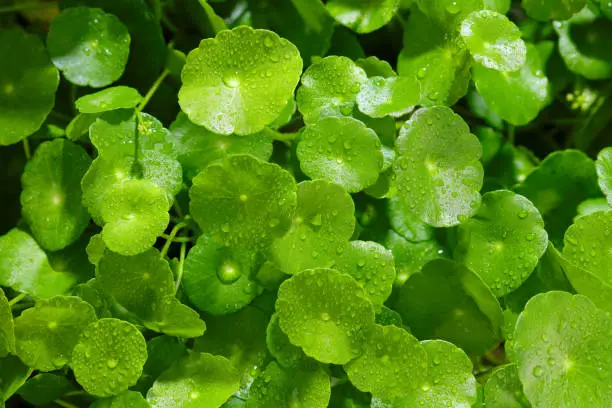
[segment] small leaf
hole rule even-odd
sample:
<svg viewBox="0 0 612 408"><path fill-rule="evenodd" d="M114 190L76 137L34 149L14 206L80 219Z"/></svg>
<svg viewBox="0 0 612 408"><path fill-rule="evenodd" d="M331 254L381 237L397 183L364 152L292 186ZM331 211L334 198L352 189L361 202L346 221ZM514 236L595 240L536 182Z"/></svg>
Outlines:
<svg viewBox="0 0 612 408"><path fill-rule="evenodd" d="M433 237L428 240L414 242L407 240L390 229L385 238L385 246L391 250L394 256L396 272L396 284L401 285L412 275L420 271L425 264L432 260L447 257L444 249Z"/></svg>
<svg viewBox="0 0 612 408"><path fill-rule="evenodd" d="M387 78L396 77L397 73L393 69L390 64L386 61L374 56L370 56L366 58L361 58L355 61L356 64L364 70L369 78L378 76Z"/></svg>
<svg viewBox="0 0 612 408"><path fill-rule="evenodd" d="M188 306L181 303L173 294L165 297L159 302L155 303L153 313L154 319L143 322L146 328L173 336L184 338L194 338L202 336L206 329L206 325L197 312Z"/></svg>
<svg viewBox="0 0 612 408"><path fill-rule="evenodd" d="M150 406L141 394L135 391L125 391L113 397L101 399L96 400L89 408L150 408Z"/></svg>
<svg viewBox="0 0 612 408"><path fill-rule="evenodd" d="M75 391L76 389L68 379L59 375L47 373L40 373L28 380L18 391L19 396L32 405L49 405L68 392Z"/></svg>
<svg viewBox="0 0 612 408"><path fill-rule="evenodd" d="M300 348L292 344L287 336L280 327L278 320L278 315L274 314L271 318L266 331L266 344L270 353L276 360L281 367L291 369L300 365L306 362L308 358Z"/></svg>
<svg viewBox="0 0 612 408"><path fill-rule="evenodd" d="M497 406L509 408L531 408L531 405L526 398L523 392L523 388L518 375L517 365L512 364L502 366L498 369L490 376L485 385L484 390L485 401L492 406Z"/></svg>
<svg viewBox="0 0 612 408"><path fill-rule="evenodd" d="M123 74L130 50L130 35L127 29L118 18L99 9L84 7L67 8L56 18L52 20L47 39L47 46L54 65L61 70L66 78L72 83L82 86L90 86L96 88L107 86L118 79Z"/></svg>
<svg viewBox="0 0 612 408"><path fill-rule="evenodd" d="M400 77L382 78L384 77L371 77L361 88L356 100L360 111L371 117L378 118L386 116L400 117L411 112L419 102L421 96L420 87L417 76L404 76Z"/></svg>
<svg viewBox="0 0 612 408"><path fill-rule="evenodd" d="M365 2L357 0L331 0L326 3L326 7L329 13L340 23L350 28L354 31L361 34L368 33L377 30L390 22L398 10L399 6L399 0L377 0Z"/></svg>
<svg viewBox="0 0 612 408"><path fill-rule="evenodd" d="M606 195L608 202L612 207L612 147L608 147L600 151L596 163L596 167L598 178L599 185L602 191Z"/></svg>
<svg viewBox="0 0 612 408"><path fill-rule="evenodd" d="M2 288L0 288L0 358L4 358L9 354L15 354L15 338L13 317L10 304Z"/></svg>
<svg viewBox="0 0 612 408"><path fill-rule="evenodd" d="M527 13L528 16L539 21L556 20L566 20L571 18L576 13L583 9L587 4L587 0L524 0L522 6Z"/></svg>
<svg viewBox="0 0 612 408"><path fill-rule="evenodd" d="M162 335L150 339L147 343L147 350L148 358L143 368L143 373L136 384L133 389L145 394L159 376L173 364L187 354L187 349L181 339Z"/></svg>
<svg viewBox="0 0 612 408"><path fill-rule="evenodd" d="M143 98L136 89L125 86L110 87L95 93L86 95L76 100L75 105L78 110L82 113L89 114L102 113L108 111L119 109L128 109L136 107Z"/></svg>

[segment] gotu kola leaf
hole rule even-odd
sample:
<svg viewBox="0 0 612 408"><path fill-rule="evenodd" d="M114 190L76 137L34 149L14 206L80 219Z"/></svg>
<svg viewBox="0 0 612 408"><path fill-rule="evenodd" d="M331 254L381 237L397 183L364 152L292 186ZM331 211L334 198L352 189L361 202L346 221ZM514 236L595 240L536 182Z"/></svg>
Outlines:
<svg viewBox="0 0 612 408"><path fill-rule="evenodd" d="M281 330L278 320L278 315L274 314L270 319L266 331L266 345L270 353L276 360L281 367L286 368L291 368L296 367L304 363L308 358L299 347L296 346L291 343L287 335Z"/></svg>
<svg viewBox="0 0 612 408"><path fill-rule="evenodd" d="M326 3L326 7L329 12L337 21L358 33L362 34L374 31L389 23L399 8L400 0L378 0L365 2L358 0L331 0Z"/></svg>
<svg viewBox="0 0 612 408"><path fill-rule="evenodd" d="M528 16L534 19L542 21L553 20L567 20L586 6L587 2L586 0L523 0L522 5Z"/></svg>
<svg viewBox="0 0 612 408"><path fill-rule="evenodd" d="M43 45L37 36L28 34L18 29L0 29L0 55L4 55L0 70L0 127L2 131L0 135L0 147L13 144L32 134L39 129L54 106L56 92L59 82L59 74L56 68L52 65Z"/></svg>
<svg viewBox="0 0 612 408"><path fill-rule="evenodd" d="M517 366L513 364L509 364L503 366L495 371L489 378L485 384L484 391L484 398L488 405L510 408L531 408L531 404L527 400L523 392L522 385L519 378Z"/></svg>
<svg viewBox="0 0 612 408"><path fill-rule="evenodd" d="M182 109L194 123L203 126L216 133L247 135L260 131L280 114L296 88L302 69L302 61L296 47L288 41L268 30L255 30L249 27L242 26L231 30L224 30L218 33L215 39L204 39L198 48L192 51L188 56L182 75L183 84L179 93L179 102ZM229 54L236 58L226 58Z"/></svg>
<svg viewBox="0 0 612 408"><path fill-rule="evenodd" d="M362 87L356 99L360 111L369 116L374 118L378 118L386 116L400 117L411 112L419 102L421 96L420 87L417 76L402 76L389 78L379 77L371 77Z"/></svg>
<svg viewBox="0 0 612 408"><path fill-rule="evenodd" d="M0 288L0 358L4 358L9 354L15 354L15 338L13 316L12 317L11 307L5 294L2 288Z"/></svg>
<svg viewBox="0 0 612 408"><path fill-rule="evenodd" d="M597 158L596 164L596 168L598 177L598 182L600 187L602 191L606 196L609 204L612 206L612 146L601 150Z"/></svg>
<svg viewBox="0 0 612 408"><path fill-rule="evenodd" d="M111 87L95 93L86 95L81 97L75 101L76 108L82 113L91 114L102 113L108 111L119 109L128 109L136 107L143 98L136 89L125 86Z"/></svg>

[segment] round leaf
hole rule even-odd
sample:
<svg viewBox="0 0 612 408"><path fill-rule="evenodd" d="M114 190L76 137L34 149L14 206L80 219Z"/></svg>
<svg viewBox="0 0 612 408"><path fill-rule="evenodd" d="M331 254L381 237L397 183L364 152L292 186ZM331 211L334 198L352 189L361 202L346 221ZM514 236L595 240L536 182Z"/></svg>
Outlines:
<svg viewBox="0 0 612 408"><path fill-rule="evenodd" d="M320 118L330 116L350 116L356 103L356 97L361 87L368 79L365 71L348 58L340 56L329 56L315 62L306 70L301 79L301 85L297 93L297 106L307 124L314 123Z"/></svg>
<svg viewBox="0 0 612 408"><path fill-rule="evenodd" d="M354 279L333 269L311 269L303 272L287 280L280 286L276 306L280 327L288 336L292 344L301 347L306 354L324 363L345 364L360 354L367 340L367 335L374 323L374 310L363 289Z"/></svg>
<svg viewBox="0 0 612 408"><path fill-rule="evenodd" d="M521 33L517 26L502 14L488 10L474 11L462 21L460 29L460 33L475 61L490 69L501 71L516 71L525 65L527 51L525 43L521 38Z"/></svg>
<svg viewBox="0 0 612 408"><path fill-rule="evenodd" d="M173 336L184 338L194 338L202 336L206 329L206 325L197 312L188 306L183 304L173 294L164 297L161 301L154 304L152 313L154 319L143 322L146 328Z"/></svg>
<svg viewBox="0 0 612 408"><path fill-rule="evenodd" d="M361 58L355 61L356 64L364 70L369 78L379 76L387 78L396 77L397 75L389 63L374 56L370 56L366 58Z"/></svg>
<svg viewBox="0 0 612 408"><path fill-rule="evenodd" d="M182 75L183 84L179 93L179 104L192 122L205 127L216 133L247 135L260 131L280 114L297 86L302 69L302 61L296 47L288 41L268 30L255 30L249 27L241 26L234 29L221 31L214 39L206 39L201 42L198 48L189 53ZM226 58L230 54L234 58Z"/></svg>
<svg viewBox="0 0 612 408"><path fill-rule="evenodd" d="M67 80L77 85L97 88L106 86L117 80L123 73L128 58L130 46L130 36L127 29L118 18L99 9L84 7L67 8L57 17L52 20L47 38L47 46L54 65L62 71Z"/></svg>
<svg viewBox="0 0 612 408"><path fill-rule="evenodd" d="M91 323L96 320L95 311L91 305L75 297L54 297L54 298L37 303L35 307L25 310L15 321L15 334L17 349L17 354L24 363L33 368L42 371L51 371L61 368L70 362L72 352L82 331Z"/></svg>
<svg viewBox="0 0 612 408"><path fill-rule="evenodd" d="M576 13L583 9L587 4L587 0L524 0L522 6L526 11L528 16L534 19L542 21L553 20L566 20L572 17Z"/></svg>
<svg viewBox="0 0 612 408"><path fill-rule="evenodd" d="M612 147L608 147L600 151L596 162L596 170L597 172L599 185L602 191L607 197L608 202L612 207Z"/></svg>
<svg viewBox="0 0 612 408"><path fill-rule="evenodd" d="M390 224L392 229L408 241L417 242L431 240L434 235L434 228L423 222L409 209L410 205L396 195L388 200L388 206L387 210Z"/></svg>
<svg viewBox="0 0 612 408"><path fill-rule="evenodd" d="M529 403L524 395L522 386L518 374L517 365L509 364L502 367L494 372L487 381L484 388L484 398L488 406L496 406L508 408L531 408L531 404Z"/></svg>
<svg viewBox="0 0 612 408"><path fill-rule="evenodd" d="M23 189L21 195L22 214L30 226L32 233L43 248L52 251L63 249L77 240L89 223L90 217L82 202L80 182L91 163L91 159L83 148L65 139L58 139L41 144L30 161L26 165L22 178Z"/></svg>
<svg viewBox="0 0 612 408"><path fill-rule="evenodd" d="M37 36L27 34L19 29L0 29L0 53L3 57L3 61L0 65L0 130L0 147L13 144L32 134L39 129L54 106L56 92L59 82L59 75L57 69L52 65L43 45Z"/></svg>
<svg viewBox="0 0 612 408"><path fill-rule="evenodd" d="M101 113L108 111L119 109L127 109L136 107L143 98L136 89L125 86L116 86L91 94L86 95L76 100L75 105L80 112L88 114Z"/></svg>
<svg viewBox="0 0 612 408"><path fill-rule="evenodd" d="M233 313L247 305L258 293L257 284L251 280L256 264L255 256L252 252L238 248L229 248L219 245L203 234L198 240L197 244L190 250L184 263L182 284L183 290L195 307L203 311L217 315Z"/></svg>
<svg viewBox="0 0 612 408"><path fill-rule="evenodd" d="M462 265L449 260L438 259L430 262L419 273L413 274L401 288L395 309L400 313L403 322L410 327L413 334L422 339L438 338L452 342L469 354L475 356L481 355L491 349L500 338L500 330L503 321L501 308L496 298L478 276Z"/></svg>
<svg viewBox="0 0 612 408"><path fill-rule="evenodd" d="M275 262L284 273L293 274L315 267L330 267L339 253L343 251L352 235L355 227L354 204L349 194L339 185L322 180L300 182L297 187L297 209L290 230L281 238L274 241L271 248L271 253Z"/></svg>
<svg viewBox="0 0 612 408"><path fill-rule="evenodd" d="M414 0L414 2L423 13L446 30L449 31L455 28L458 22L460 22L473 11L484 9L485 1L481 0Z"/></svg>
<svg viewBox="0 0 612 408"><path fill-rule="evenodd" d="M380 142L375 132L356 119L339 117L328 117L306 127L303 132L297 148L297 154L302 171L312 179L324 179L339 184L351 192L358 192L375 183L383 165L383 156Z"/></svg>
<svg viewBox="0 0 612 408"><path fill-rule="evenodd" d="M126 391L113 397L101 399L96 400L89 408L150 408L150 406L144 398L141 393L134 391Z"/></svg>
<svg viewBox="0 0 612 408"><path fill-rule="evenodd" d="M421 96L420 87L417 76L390 77L389 78L377 77L370 78L362 87L356 99L360 111L371 117L380 118L389 115L395 117L400 117L411 112L419 102Z"/></svg>
<svg viewBox="0 0 612 408"><path fill-rule="evenodd" d="M53 404L54 401L69 392L77 390L76 388L68 378L53 374L45 373L40 373L35 376L30 378L18 391L19 396L29 403L36 406Z"/></svg>
<svg viewBox="0 0 612 408"><path fill-rule="evenodd" d="M287 335L281 330L278 320L278 315L274 314L270 320L266 332L266 344L270 353L277 361L280 366L286 368L293 368L303 363L307 360L307 357L301 349L291 343Z"/></svg>
<svg viewBox="0 0 612 408"><path fill-rule="evenodd" d="M458 224L475 213L480 203L480 190L483 179L483 169L479 160L482 152L479 141L470 131L463 119L448 108L443 107L421 108L403 126L396 144L398 157L394 165L398 195L420 219L435 227L448 227Z"/></svg>
<svg viewBox="0 0 612 408"><path fill-rule="evenodd" d="M612 329L612 321L609 315L598 309L586 297L562 292L549 292L534 296L527 304L523 313L519 316L511 346L510 358L518 365L519 377L524 387L524 392L534 408L571 406L582 407L605 407L610 405L612 392L612 372L608 369L612 364L612 354L607 340Z"/></svg>
<svg viewBox="0 0 612 408"><path fill-rule="evenodd" d="M78 342L73 351L71 365L77 381L89 394L101 397L106 397L119 394L135 384L140 376L147 357L146 343L142 335L135 326L125 321L111 318L103 318L89 325L81 334Z"/></svg>
<svg viewBox="0 0 612 408"><path fill-rule="evenodd" d="M474 81L479 92L491 110L503 119L516 126L525 125L536 117L547 101L549 81L543 73L543 66L536 48L530 43L527 47L527 59L525 65L517 72L500 72L496 70L489 69L477 63L473 68Z"/></svg>
<svg viewBox="0 0 612 408"><path fill-rule="evenodd" d="M239 373L225 357L212 355L207 353L192 352L174 364L157 379L147 394L147 400L152 408L187 408L191 407L206 408L218 408L239 388Z"/></svg>
<svg viewBox="0 0 612 408"><path fill-rule="evenodd" d="M147 343L147 350L148 358L143 368L143 373L138 382L132 389L145 393L153 384L156 379L175 362L187 354L186 346L181 339L162 335L150 339Z"/></svg>
<svg viewBox="0 0 612 408"><path fill-rule="evenodd" d="M393 231L389 231L385 239L385 246L391 250L395 259L396 277L396 284L401 285L411 276L415 273L419 272L423 266L432 260L446 257L444 248L434 239L422 241L414 242L407 240Z"/></svg>
<svg viewBox="0 0 612 408"><path fill-rule="evenodd" d="M358 0L331 0L326 3L326 7L328 11L337 21L358 33L362 34L374 31L389 23L399 9L399 0L377 0L365 2Z"/></svg>
<svg viewBox="0 0 612 408"><path fill-rule="evenodd" d="M502 190L487 193L483 197L482 204L476 215L465 223L459 226L460 239L455 256L482 278L496 296L502 296L516 289L529 277L548 245L548 238L541 215L529 200L510 191Z"/></svg>
<svg viewBox="0 0 612 408"><path fill-rule="evenodd" d="M2 288L0 288L0 359L5 357L9 354L15 354L15 342L14 325L11 307Z"/></svg>
<svg viewBox="0 0 612 408"><path fill-rule="evenodd" d="M249 155L230 155L223 162L212 164L195 177L189 193L191 214L202 229L219 243L233 247L262 248L267 246L273 238L284 235L289 228L296 205L296 185L292 176L275 164L264 163Z"/></svg>

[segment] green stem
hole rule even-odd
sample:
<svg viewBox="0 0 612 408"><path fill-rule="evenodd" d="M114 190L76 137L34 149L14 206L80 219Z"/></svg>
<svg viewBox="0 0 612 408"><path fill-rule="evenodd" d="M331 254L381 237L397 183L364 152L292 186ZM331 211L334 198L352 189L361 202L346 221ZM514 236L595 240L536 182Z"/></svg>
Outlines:
<svg viewBox="0 0 612 408"><path fill-rule="evenodd" d="M164 80L170 73L169 69L165 69L156 80L135 110L139 113L142 112L151 99L158 89L161 84Z"/></svg>
<svg viewBox="0 0 612 408"><path fill-rule="evenodd" d="M12 13L31 10L42 9L55 7L58 5L54 2L40 2L34 3L35 2L31 3L21 4L17 4L10 6L0 7L0 14L5 13Z"/></svg>
<svg viewBox="0 0 612 408"><path fill-rule="evenodd" d="M8 303L11 308L13 306L25 298L27 295L26 293L22 293L11 299Z"/></svg>
<svg viewBox="0 0 612 408"><path fill-rule="evenodd" d="M82 390L74 390L76 391L71 391L64 394L64 397L81 396L86 396L90 395L86 392Z"/></svg>
<svg viewBox="0 0 612 408"><path fill-rule="evenodd" d="M175 286L175 293L177 292L181 284L183 274L184 260L185 262L187 242L182 242L184 243L181 243L180 251L178 268L177 275L177 280Z"/></svg>
<svg viewBox="0 0 612 408"><path fill-rule="evenodd" d="M510 124L508 124L508 139L510 142L510 143L514 145L515 141L515 129L514 125Z"/></svg>
<svg viewBox="0 0 612 408"><path fill-rule="evenodd" d="M31 158L31 151L28 139L27 138L27 137L23 139L23 143L24 153L27 161L28 159L28 162Z"/></svg>
<svg viewBox="0 0 612 408"><path fill-rule="evenodd" d="M180 205L177 200L174 200L173 206L176 212L176 213L181 219L184 218L184 213Z"/></svg>
<svg viewBox="0 0 612 408"><path fill-rule="evenodd" d="M161 17L161 21L162 23L171 33L175 34L179 31L178 30L177 26L171 21L165 13L162 13Z"/></svg>
<svg viewBox="0 0 612 408"><path fill-rule="evenodd" d="M195 239L194 238L188 237L176 237L173 239L167 234L162 234L161 237L166 240L170 240L175 243L180 243L187 242L185 243L191 242Z"/></svg>
<svg viewBox="0 0 612 408"><path fill-rule="evenodd" d="M61 399L57 399L53 402L61 407L66 408L79 408L79 407L73 404L67 402Z"/></svg>
<svg viewBox="0 0 612 408"><path fill-rule="evenodd" d="M182 221L174 226L167 238L166 242L163 247L160 254L160 257L163 258L165 257L168 251L170 246L178 233L180 230L188 225L188 222L184 221Z"/></svg>
<svg viewBox="0 0 612 408"><path fill-rule="evenodd" d="M297 133L282 133L272 129L268 127L266 127L263 131L268 137L274 140L278 141L289 142L293 140L294 140L297 135Z"/></svg>

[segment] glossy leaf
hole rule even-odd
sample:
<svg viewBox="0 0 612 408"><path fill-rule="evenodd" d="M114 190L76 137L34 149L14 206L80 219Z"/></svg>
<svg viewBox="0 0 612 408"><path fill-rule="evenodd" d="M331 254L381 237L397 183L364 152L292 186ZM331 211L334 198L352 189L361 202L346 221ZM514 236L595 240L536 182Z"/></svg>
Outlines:
<svg viewBox="0 0 612 408"><path fill-rule="evenodd" d="M609 205L612 205L612 148L604 148L598 155L596 163L596 167L598 178L599 185L602 191L607 197Z"/></svg>
<svg viewBox="0 0 612 408"><path fill-rule="evenodd" d="M108 111L119 109L128 109L136 107L143 98L136 89L125 86L117 86L108 88L98 92L81 97L75 101L76 108L82 113L89 114L102 113Z"/></svg>
<svg viewBox="0 0 612 408"><path fill-rule="evenodd" d="M0 358L4 358L9 354L15 354L15 338L13 316L11 310L11 306L2 288L0 288Z"/></svg>
<svg viewBox="0 0 612 408"><path fill-rule="evenodd" d="M358 33L368 33L377 30L391 21L399 7L399 0L378 0L367 2L362 2L358 0L332 0L326 3L326 7L329 12L337 21Z"/></svg>
<svg viewBox="0 0 612 408"><path fill-rule="evenodd" d="M492 374L487 381L484 388L484 396L486 403L492 406L502 406L508 408L531 408L531 405L524 395L521 382L518 376L518 371L516 365L511 364L502 366Z"/></svg>
<svg viewBox="0 0 612 408"><path fill-rule="evenodd" d="M357 98L357 103L360 111L371 117L378 118L386 116L400 117L411 112L419 102L421 94L417 76L407 76L405 77L393 77L389 78L377 77L372 77L362 86Z"/></svg>
<svg viewBox="0 0 612 408"><path fill-rule="evenodd" d="M522 5L529 17L542 21L553 20L567 20L586 6L587 2L586 0L525 0Z"/></svg>

